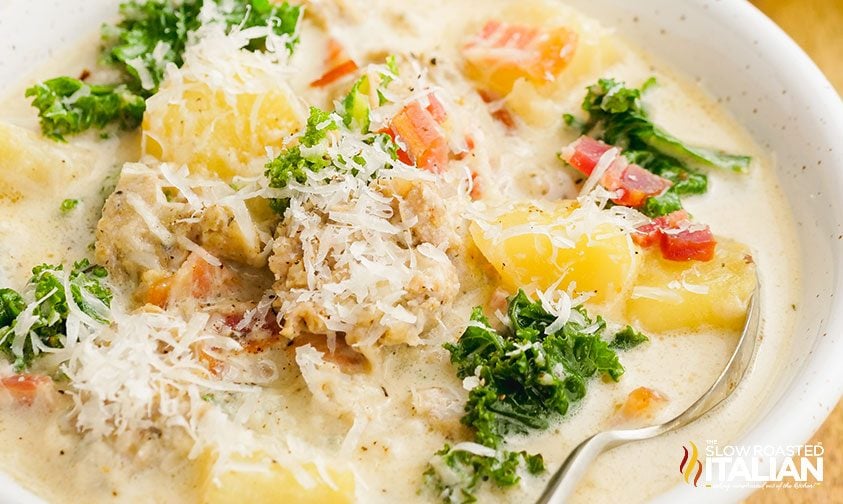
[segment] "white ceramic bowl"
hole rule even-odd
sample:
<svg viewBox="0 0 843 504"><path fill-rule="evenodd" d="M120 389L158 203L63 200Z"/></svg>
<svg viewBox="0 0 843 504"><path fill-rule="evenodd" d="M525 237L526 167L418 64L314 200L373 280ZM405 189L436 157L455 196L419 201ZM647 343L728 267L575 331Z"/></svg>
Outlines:
<svg viewBox="0 0 843 504"><path fill-rule="evenodd" d="M740 444L800 444L807 440L839 400L843 391L843 229L843 144L843 104L837 93L807 56L782 31L748 2L741 0L651 0L635 2L620 0L566 0L570 4L616 28L621 34L682 73L699 80L710 93L722 99L732 114L747 127L758 143L775 154L778 175L798 225L798 235L802 250L803 292L789 361L782 367L776 395L756 415L755 425ZM18 86L20 79L57 49L89 36L101 22L114 16L116 0L39 0L0 0L0 90ZM687 502L736 501L752 491L743 488L704 493L687 486L678 486L656 500L662 502ZM0 474L0 503L39 501ZM763 222L764 216L753 216Z"/></svg>

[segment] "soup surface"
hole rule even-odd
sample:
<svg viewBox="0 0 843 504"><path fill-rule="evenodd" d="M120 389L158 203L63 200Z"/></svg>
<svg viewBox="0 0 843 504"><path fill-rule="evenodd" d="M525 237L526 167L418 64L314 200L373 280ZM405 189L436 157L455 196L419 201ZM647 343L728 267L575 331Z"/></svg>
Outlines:
<svg viewBox="0 0 843 504"><path fill-rule="evenodd" d="M660 423L681 412L709 387L731 354L758 276L762 281L762 335L750 373L730 401L680 433L616 449L598 459L574 497L581 502L643 501L681 482L675 473L686 440L735 440L752 419L787 348L800 285L794 227L768 156L698 84L684 80L596 20L554 1L364 1L305 2L303 6L240 0L228 2L141 3L123 9L101 42L94 33L0 97L0 413L0 469L49 502L445 502L533 500L573 447L600 429Z"/></svg>

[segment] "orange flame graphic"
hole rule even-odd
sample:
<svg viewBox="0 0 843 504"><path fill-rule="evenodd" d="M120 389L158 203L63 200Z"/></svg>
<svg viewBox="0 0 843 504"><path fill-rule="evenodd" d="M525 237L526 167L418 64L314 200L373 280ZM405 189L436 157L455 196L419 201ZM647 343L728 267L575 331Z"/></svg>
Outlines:
<svg viewBox="0 0 843 504"><path fill-rule="evenodd" d="M691 446L691 451L683 445L684 455L679 467L680 471L684 478L685 482L689 484L693 483L694 487L698 486L698 482L702 474L702 464L698 457L699 454L697 446L693 442L689 442ZM691 480L692 475L694 475L692 482Z"/></svg>

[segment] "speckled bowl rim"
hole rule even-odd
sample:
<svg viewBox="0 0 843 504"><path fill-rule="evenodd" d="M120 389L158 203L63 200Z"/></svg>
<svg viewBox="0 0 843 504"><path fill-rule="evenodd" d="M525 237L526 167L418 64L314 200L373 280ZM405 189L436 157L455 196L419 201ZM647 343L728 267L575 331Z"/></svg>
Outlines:
<svg viewBox="0 0 843 504"><path fill-rule="evenodd" d="M754 412L755 420L747 433L732 444L784 446L806 443L842 397L843 384L843 200L843 102L828 80L801 48L773 22L746 0L648 0L644 2L625 2L621 0L565 0L569 4L597 18L668 65L697 80L745 126L760 145L771 152L776 161L776 172L798 225L803 283L792 344L793 358L782 367L778 395L770 395L761 411ZM677 486L651 500L660 504L737 502L756 490L750 488L702 489L685 484L677 477ZM680 430L674 439L682 439Z"/></svg>
<svg viewBox="0 0 843 504"><path fill-rule="evenodd" d="M785 445L803 443L813 434L841 397L843 385L843 245L843 201L834 196L843 194L843 102L811 59L776 25L745 0L649 0L643 3L620 0L565 0L569 4L617 28L621 34L684 73L698 79L712 93L723 100L726 106L762 145L768 146L779 159L778 173L797 220L812 223L813 229L800 228L800 242L807 243L802 260L806 278L795 338L802 344L800 353L786 370L779 396L772 401L740 443ZM0 86L13 86L26 72L32 61L45 61L55 47L71 43L90 30L90 19L106 19L118 0L91 0L74 4L72 13L64 0L11 0L0 4ZM738 501L751 493L753 489L698 489L680 484L653 500L660 503L688 502L701 503ZM0 473L0 503L35 503L43 501ZM806 138L800 148L783 132L786 124ZM751 88L752 82L761 82L769 89L762 95ZM789 113L773 111L785 95ZM23 52L27 58L3 58L12 51ZM39 11L41 16L24 16L26 9ZM769 106L757 113L764 102Z"/></svg>

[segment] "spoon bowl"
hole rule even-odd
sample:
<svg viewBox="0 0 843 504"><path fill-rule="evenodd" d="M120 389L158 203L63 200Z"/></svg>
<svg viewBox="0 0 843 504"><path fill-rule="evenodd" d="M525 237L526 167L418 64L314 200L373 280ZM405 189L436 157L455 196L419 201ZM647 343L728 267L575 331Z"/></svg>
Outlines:
<svg viewBox="0 0 843 504"><path fill-rule="evenodd" d="M756 288L750 300L743 329L734 351L723 370L708 390L687 409L672 419L664 423L640 428L602 431L585 440L576 447L549 481L537 504L564 504L593 460L603 452L630 442L653 438L688 425L715 408L731 395L744 377L755 350L760 321L760 281L756 276Z"/></svg>

